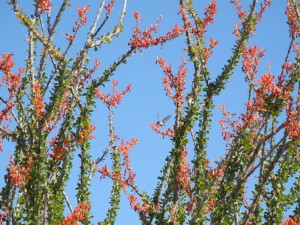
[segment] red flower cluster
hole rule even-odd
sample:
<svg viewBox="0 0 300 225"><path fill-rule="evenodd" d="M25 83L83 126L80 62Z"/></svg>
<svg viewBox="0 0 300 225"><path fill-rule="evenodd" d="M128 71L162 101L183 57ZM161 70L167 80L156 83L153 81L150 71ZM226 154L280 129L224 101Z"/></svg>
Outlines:
<svg viewBox="0 0 300 225"><path fill-rule="evenodd" d="M78 223L78 221L84 220L87 215L88 214L90 205L83 202L84 203L80 203L75 209L70 216L67 217L62 223L62 225L77 225Z"/></svg>
<svg viewBox="0 0 300 225"><path fill-rule="evenodd" d="M75 25L72 30L73 30L73 34L71 34L65 33L66 39L72 44L75 38L80 27L84 26L87 22L87 19L86 14L90 6L88 6L84 5L82 9L81 8L77 8L77 13L78 11L79 18L75 23Z"/></svg>
<svg viewBox="0 0 300 225"><path fill-rule="evenodd" d="M26 164L22 164L16 165L14 161L13 162L12 157L10 157L10 165L8 169L8 177L10 181L10 184L13 186L19 187L19 188L24 186L31 177L29 176L31 169L30 167L33 163L32 157L29 157L29 159L27 163Z"/></svg>
<svg viewBox="0 0 300 225"><path fill-rule="evenodd" d="M288 23L290 30L289 28L290 36L293 37L298 37L300 34L300 26L299 22L297 18L298 18L296 11L295 6L289 2L288 1L288 5L285 13L287 16L288 20L287 25Z"/></svg>
<svg viewBox="0 0 300 225"><path fill-rule="evenodd" d="M196 25L198 26L195 28L194 29L192 26L191 31L196 37L202 38L203 37L205 32L207 32L207 26L210 24L214 23L214 17L217 11L216 9L217 5L217 2L214 0L210 3L209 3L208 7L204 9L206 10L204 14L205 16L206 17L201 20L197 22L201 23ZM187 22L188 25L191 22L187 21L187 19L185 16L185 19Z"/></svg>
<svg viewBox="0 0 300 225"><path fill-rule="evenodd" d="M86 24L87 23L87 19L86 14L88 10L89 8L90 10L90 6L88 6L84 5L82 9L81 8L77 8L78 16L79 14L79 19L76 23L76 25L80 27Z"/></svg>
<svg viewBox="0 0 300 225"><path fill-rule="evenodd" d="M218 44L218 41L216 41L211 38L210 39L210 46L208 47L204 47L203 59L205 63L206 63L213 52L213 48Z"/></svg>
<svg viewBox="0 0 300 225"><path fill-rule="evenodd" d="M73 43L73 41L76 35L74 34L70 35L66 33L65 35L67 40L72 43Z"/></svg>
<svg viewBox="0 0 300 225"><path fill-rule="evenodd" d="M49 154L49 156L53 157L55 159L63 159L65 157L66 149L70 147L70 139L71 138L67 137L63 140L61 144L55 145L56 139L57 141L57 136L54 136L50 142L50 147L54 148L53 149L53 154Z"/></svg>
<svg viewBox="0 0 300 225"><path fill-rule="evenodd" d="M265 50L261 50L258 46L253 46L248 49L245 47L243 47L243 54L242 52L243 59L242 66L243 64L242 70L246 75L245 81L253 81L254 78L258 71L258 67L260 59L264 56Z"/></svg>
<svg viewBox="0 0 300 225"><path fill-rule="evenodd" d="M121 100L125 94L131 91L131 84L129 84L126 88L126 89L121 92L118 92L116 88L117 84L118 86L118 81L114 80L112 81L113 87L113 94L111 94L105 95L100 89L96 89L96 93L97 97L101 99L108 107L115 106L119 105L121 102Z"/></svg>
<svg viewBox="0 0 300 225"><path fill-rule="evenodd" d="M174 76L172 71L171 66L166 65L166 63L163 58L159 58L155 61L160 65L164 72L166 76L162 78L164 86L164 90L166 91L166 95L170 97L174 102L178 109L182 109L184 101L183 103L184 96L183 92L185 88L186 76L187 68L185 67L186 63L183 59L176 76ZM174 95L172 89L173 88L174 88L176 93Z"/></svg>
<svg viewBox="0 0 300 225"><path fill-rule="evenodd" d="M158 23L161 19L158 19L156 24L152 25L148 28L143 31L141 30L139 26L140 20L140 16L138 12L134 12L134 16L136 20L136 25L134 29L134 32L130 41L128 44L135 51L138 49L143 48L147 48L154 45L163 44L169 40L175 39L177 37L182 34L188 29L184 26L180 29L176 23L174 27L174 28L165 35L164 35L154 38L152 33L158 33L157 29Z"/></svg>
<svg viewBox="0 0 300 225"><path fill-rule="evenodd" d="M112 1L108 3L106 7L105 5L106 13L107 15L111 15L110 14L113 9L113 5L114 7L115 0L110 0Z"/></svg>
<svg viewBox="0 0 300 225"><path fill-rule="evenodd" d="M137 139L133 138L132 137L131 142L126 142L123 140L122 139L121 144L118 148L118 152L119 151L123 154L124 160L123 166L125 166L124 172L123 175L123 182L122 180L121 187L125 190L128 184L129 185L133 185L134 183L134 179L136 175L133 171L130 165L129 150L135 146L139 142ZM126 177L128 178L125 178ZM125 192L126 194L126 191Z"/></svg>
<svg viewBox="0 0 300 225"><path fill-rule="evenodd" d="M95 136L91 134L96 128L96 127L90 124L85 128L84 127L80 133L78 143L82 143L86 142L89 138L95 138Z"/></svg>
<svg viewBox="0 0 300 225"><path fill-rule="evenodd" d="M238 14L239 19L241 20L243 27L246 25L245 23L247 15L246 11L243 11L239 0L232 0L231 3L233 3L236 7ZM271 3L271 0L264 0L264 2L260 4L261 8L259 12L254 12L255 15L258 20L261 21L262 19L262 17L267 8L270 7ZM235 24L234 25L234 30L233 34L235 34L240 40L241 36L240 31L241 29L237 23ZM255 26L256 24L252 24L254 25L252 28L253 28L252 32L253 31L255 30Z"/></svg>
<svg viewBox="0 0 300 225"><path fill-rule="evenodd" d="M8 54L4 53L1 60L1 57L0 60L0 72L1 70L4 74L2 77L2 81L0 84L0 86L7 85L9 86L10 100L12 97L19 88L21 81L22 74L24 71L23 69L19 68L19 72L17 73L15 73L11 72L15 63L14 62L12 59L13 53Z"/></svg>
<svg viewBox="0 0 300 225"><path fill-rule="evenodd" d="M99 169L97 170L103 175L99 178L102 179L106 177L110 177L110 178L118 181L126 193L125 189L127 189L127 185L133 185L134 183L134 179L136 175L130 166L129 151L132 148L137 144L138 144L138 140L132 137L131 142L126 142L122 139L120 146L117 148L120 153L122 153L124 157L124 161L123 166L125 166L124 175L122 176L121 174L111 173L108 169L106 165Z"/></svg>
<svg viewBox="0 0 300 225"><path fill-rule="evenodd" d="M275 84L275 76L270 73L264 75L260 75L260 80L256 80L261 86L262 87L256 90L256 95L252 102L249 100L247 104L246 103L247 108L247 112L246 114L242 114L244 123L247 127L251 127L253 123L260 122L258 121L259 117L259 111L264 111L265 109L265 99L269 96L275 99L279 96L285 98L289 95L286 91L282 91L282 87Z"/></svg>
<svg viewBox="0 0 300 225"><path fill-rule="evenodd" d="M266 10L267 8L271 6L272 0L264 0L264 3L259 4L261 5L261 9L259 13L257 13L257 16L261 22L262 19L262 16Z"/></svg>
<svg viewBox="0 0 300 225"><path fill-rule="evenodd" d="M204 9L206 9L204 21L204 24L203 24L205 27L210 24L214 22L214 15L216 14L217 10L216 11L217 4L218 3L214 0L210 3L209 4L207 8Z"/></svg>
<svg viewBox="0 0 300 225"><path fill-rule="evenodd" d="M232 0L231 3L233 3L235 5L238 12L238 16L241 21L244 21L245 18L247 14L246 15L246 11L243 11L239 0Z"/></svg>
<svg viewBox="0 0 300 225"><path fill-rule="evenodd" d="M293 50L296 54L296 57L299 58L300 58L300 53L299 42L295 42L292 44Z"/></svg>
<svg viewBox="0 0 300 225"><path fill-rule="evenodd" d="M43 13L51 9L51 0L38 0L39 8L41 12L42 13Z"/></svg>
<svg viewBox="0 0 300 225"><path fill-rule="evenodd" d="M21 82L22 74L24 70L20 68L18 73L13 73L12 70L15 64L13 60L12 59L13 53L8 54L4 53L2 57L0 59L0 71L3 71L2 82L0 83L0 87L7 84L8 88L9 96L7 100L6 101L6 106L0 113L0 123L5 120L7 120L11 122L10 111L14 106L14 102L12 100L14 97L16 92L19 90Z"/></svg>
<svg viewBox="0 0 300 225"><path fill-rule="evenodd" d="M159 126L160 128L159 124L150 124L151 128L156 132L162 135L163 136L174 137L174 131L169 128L165 131L160 130Z"/></svg>
<svg viewBox="0 0 300 225"><path fill-rule="evenodd" d="M297 217L293 217L295 218L285 218L287 219L283 222L285 223L280 224L283 225L299 225L299 222L296 221L298 221Z"/></svg>
<svg viewBox="0 0 300 225"><path fill-rule="evenodd" d="M299 137L300 135L300 127L299 123L300 119L300 114L299 110L295 110L290 104L287 104L286 108L287 120L284 124L286 130L288 135L293 138ZM300 99L298 99L298 103L299 101Z"/></svg>

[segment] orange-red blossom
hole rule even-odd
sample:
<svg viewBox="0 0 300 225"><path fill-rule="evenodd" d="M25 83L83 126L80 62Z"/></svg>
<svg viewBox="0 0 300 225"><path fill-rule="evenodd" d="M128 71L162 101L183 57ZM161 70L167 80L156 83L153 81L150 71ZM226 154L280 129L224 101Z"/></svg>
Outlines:
<svg viewBox="0 0 300 225"><path fill-rule="evenodd" d="M66 217L66 218L62 223L61 225L77 225L79 221L84 220L86 217L89 211L90 204L84 203L85 202L81 203L75 208L75 209L70 216Z"/></svg>

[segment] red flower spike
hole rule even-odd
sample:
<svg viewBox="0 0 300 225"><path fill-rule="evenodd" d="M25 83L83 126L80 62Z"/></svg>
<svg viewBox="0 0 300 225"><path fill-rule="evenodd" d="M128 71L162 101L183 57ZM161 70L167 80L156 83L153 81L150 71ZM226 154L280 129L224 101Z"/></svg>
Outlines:
<svg viewBox="0 0 300 225"><path fill-rule="evenodd" d="M300 136L300 127L299 123L300 117L300 113L299 111L294 109L294 107L290 107L290 104L287 104L286 108L287 120L284 124L286 130L288 135L292 138L296 138Z"/></svg>
<svg viewBox="0 0 300 225"><path fill-rule="evenodd" d="M135 20L136 18L136 23L139 24L140 22L140 15L138 11L135 11L134 14Z"/></svg>
<svg viewBox="0 0 300 225"><path fill-rule="evenodd" d="M238 12L238 16L241 21L245 21L244 20L246 16L247 15L245 11L243 11L241 6L239 0L232 0L231 3L233 3L235 5Z"/></svg>
<svg viewBox="0 0 300 225"><path fill-rule="evenodd" d="M42 14L43 13L47 11L50 10L52 5L51 4L51 0L38 0L39 8Z"/></svg>
<svg viewBox="0 0 300 225"><path fill-rule="evenodd" d="M78 16L79 14L79 19L76 23L77 26L79 27L83 26L87 23L87 19L86 14L88 10L89 8L90 10L90 6L88 6L84 5L82 9L81 8L77 8Z"/></svg>
<svg viewBox="0 0 300 225"><path fill-rule="evenodd" d="M205 63L206 63L213 52L213 48L218 44L218 41L216 41L211 38L210 39L210 46L208 47L204 47L203 59Z"/></svg>
<svg viewBox="0 0 300 225"><path fill-rule="evenodd" d="M153 37L153 33L157 33L157 26L161 19L157 19L157 23L142 31L139 26L140 20L140 15L137 11L133 13L136 20L136 24L132 37L129 43L128 44L136 53L136 50L143 48L148 48L148 47L160 44L162 45L168 41L174 39L185 32L186 30L190 28L185 25L179 29L178 25L175 25L173 30L170 31L165 35L160 36L155 38Z"/></svg>
<svg viewBox="0 0 300 225"><path fill-rule="evenodd" d="M214 23L214 15L215 15L217 11L216 9L217 3L215 0L210 3L209 4L207 8L205 8L206 10L206 12L204 13L206 17L204 19L204 25L205 27L210 24L213 23Z"/></svg>
<svg viewBox="0 0 300 225"><path fill-rule="evenodd" d="M183 103L184 96L183 92L185 88L185 87L187 68L185 67L186 63L182 57L182 62L180 66L178 71L177 76L174 76L172 71L171 66L166 65L166 63L163 58L158 58L155 62L159 63L164 72L166 76L162 78L162 79L164 86L164 90L166 91L166 95L170 97L174 102L176 106L180 109L183 109ZM175 93L174 95L172 89L175 89Z"/></svg>
<svg viewBox="0 0 300 225"><path fill-rule="evenodd" d="M261 50L258 46L253 46L248 49L245 47L243 47L243 52L242 54L244 59L242 63L243 67L242 66L242 70L246 75L245 81L253 80L258 71L258 67L260 59L264 56L265 50Z"/></svg>
<svg viewBox="0 0 300 225"><path fill-rule="evenodd" d="M75 37L75 34L71 35L70 35L66 33L65 36L66 34L66 39L70 42L72 43Z"/></svg>
<svg viewBox="0 0 300 225"><path fill-rule="evenodd" d="M90 204L87 204L83 202L84 203L80 203L75 209L70 216L67 217L62 223L62 225L77 225L79 221L81 221L85 219L89 211Z"/></svg>
<svg viewBox="0 0 300 225"><path fill-rule="evenodd" d="M296 221L298 221L297 217L292 217L294 218L286 218L286 220L280 225L299 225L299 222Z"/></svg>
<svg viewBox="0 0 300 225"><path fill-rule="evenodd" d="M15 186L20 188L24 186L31 177L29 176L31 169L30 167L33 163L32 157L29 157L29 159L27 163L26 164L22 164L16 165L11 156L10 157L10 164L8 170L8 177L11 185L14 186Z"/></svg>
<svg viewBox="0 0 300 225"><path fill-rule="evenodd" d="M163 136L174 137L174 131L169 128L165 131L160 130L160 128L159 124L150 124L151 128L157 133L161 134Z"/></svg>
<svg viewBox="0 0 300 225"><path fill-rule="evenodd" d="M259 4L261 5L261 9L259 13L257 14L257 18L258 17L260 21L262 21L262 17L267 8L271 6L272 0L264 0L264 3Z"/></svg>
<svg viewBox="0 0 300 225"><path fill-rule="evenodd" d="M289 26L290 37L298 37L300 34L300 25L297 19L297 13L294 7L294 5L289 2L288 1L288 5L285 14L286 14L288 19L287 23Z"/></svg>
<svg viewBox="0 0 300 225"><path fill-rule="evenodd" d="M2 80L0 84L0 87L6 85L8 86L9 97L6 101L6 106L0 113L0 123L6 120L10 122L12 121L10 110L14 107L15 103L11 101L14 99L15 94L20 88L22 73L25 71L21 68L19 68L18 73L13 73L12 70L15 63L12 59L13 54L12 53L8 54L4 53L2 57L0 59L0 71L3 71ZM0 137L0 141L1 143L1 139Z"/></svg>
<svg viewBox="0 0 300 225"><path fill-rule="evenodd" d="M107 16L110 15L110 14L113 9L113 5L114 7L115 0L110 0L112 1L108 3L107 6L103 7L107 10L106 11Z"/></svg>
<svg viewBox="0 0 300 225"><path fill-rule="evenodd" d="M123 98L125 94L131 91L131 84L129 84L126 88L126 89L121 92L118 92L116 88L117 84L118 86L118 81L114 80L112 81L113 87L113 94L111 94L105 95L100 89L96 89L96 94L98 98L102 100L102 102L108 106L108 107L112 106L116 106L115 107L121 103L121 99Z"/></svg>

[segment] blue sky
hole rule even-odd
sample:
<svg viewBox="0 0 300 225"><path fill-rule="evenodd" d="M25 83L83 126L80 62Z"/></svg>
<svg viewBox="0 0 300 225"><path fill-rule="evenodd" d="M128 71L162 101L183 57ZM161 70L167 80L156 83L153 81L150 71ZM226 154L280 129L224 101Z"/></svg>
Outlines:
<svg viewBox="0 0 300 225"><path fill-rule="evenodd" d="M156 57L163 57L169 63L173 65L173 70L176 72L182 57L187 57L183 50L184 46L184 36L169 42L162 47L156 47L145 50L142 56L138 53L129 59L127 65L122 65L116 73L114 79L119 80L120 89L124 88L131 82L133 90L123 98L122 104L115 111L115 121L116 135L128 141L134 136L141 142L133 148L130 153L132 166L137 173L136 182L141 191L145 191L151 194L157 183L157 177L172 146L169 138L164 139L159 135L153 132L148 124L156 122L158 112L161 118L170 114L174 117L174 108L171 101L165 94L161 80L163 74L161 68L155 63ZM159 25L159 35L164 34L171 30L176 23L181 24L180 16L178 15L179 7L179 1L169 0L128 0L128 7L124 27L124 31L119 38L113 40L111 45L105 46L98 51L90 53L91 61L97 57L101 63L100 70L93 76L101 76L101 72L111 64L116 58L129 49L127 45L131 36L134 24L133 12L138 10L141 15L141 27L146 27L155 22L157 17L162 15L163 19ZM258 25L255 36L250 41L250 45L258 45L267 51L261 63L261 74L266 73L265 66L268 61L271 65L271 70L274 74L278 74L287 49L289 37L285 14L286 1L273 1L271 8L267 10L262 23ZM232 33L234 23L238 22L235 6L228 0L218 0L218 10L214 24L209 26L207 36L219 41L214 53L209 62L208 68L213 77L217 76L231 55L231 49L235 42L235 37ZM25 30L16 19L9 5L1 0L0 5L0 52L13 52L17 67L23 67L26 54ZM240 64L224 92L216 99L215 104L220 105L225 104L231 112L241 113L244 109L247 96L247 90ZM92 141L91 153L95 159L100 155L107 145L108 128L107 123L108 112L105 106L99 101L93 115L93 122L97 127L95 134L97 138ZM95 216L95 221L103 219L106 213L110 182L107 178L104 182L99 180L99 173L92 180L92 197L93 205L92 212ZM92 6L88 14L89 23L94 10L93 6L100 2L88 1L77 1L68 9L55 38L56 43L63 48L67 42L64 37L64 33L70 33L77 17L76 7L83 6L84 4ZM216 107L213 118L211 136L207 151L210 159L215 160L225 152L225 144L221 136L221 130L217 122L222 116ZM123 195L119 216L116 223L118 225L129 224L134 225L139 223L137 215L130 208L127 200ZM7 147L0 158L1 167L0 171L2 175L8 163L8 151L11 155L14 148L10 145L4 145ZM75 162L73 172L74 179L70 181L67 193L71 196L76 185L77 163ZM74 57L86 33L84 29L79 34L79 38L75 41L78 47L71 51L69 57ZM209 1L194 1L201 15L208 2ZM187 90L191 87L192 68L187 73ZM112 16L117 16L120 10L121 1L116 1L116 11ZM32 8L30 4L20 1L28 13ZM116 23L113 19L106 27L105 33ZM109 93L111 84L102 89L105 93ZM246 7L252 1L242 0L242 4ZM167 123L167 127L172 127L173 118ZM75 198L70 197L72 204L76 205ZM0 89L0 96L4 95L3 90Z"/></svg>

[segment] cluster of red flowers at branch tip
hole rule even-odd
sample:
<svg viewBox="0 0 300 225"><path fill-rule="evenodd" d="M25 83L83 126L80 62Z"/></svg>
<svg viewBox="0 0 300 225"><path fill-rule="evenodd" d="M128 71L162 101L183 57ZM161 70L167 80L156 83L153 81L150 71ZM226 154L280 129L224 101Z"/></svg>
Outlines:
<svg viewBox="0 0 300 225"><path fill-rule="evenodd" d="M87 23L87 19L86 14L89 9L90 9L90 6L88 6L84 5L82 9L81 8L77 8L78 16L79 14L79 19L76 23L77 26L82 26L86 24Z"/></svg>
<svg viewBox="0 0 300 225"><path fill-rule="evenodd" d="M80 27L84 26L87 22L86 12L90 9L90 6L88 6L84 5L83 8L77 8L77 13L78 11L79 18L75 23L75 25L72 30L73 30L73 34L69 35L71 34L66 33L65 35L67 40L72 44Z"/></svg>
<svg viewBox="0 0 300 225"><path fill-rule="evenodd" d="M10 164L8 170L8 176L10 183L10 185L18 187L23 187L31 177L29 176L31 169L32 168L30 168L33 163L33 161L32 157L29 157L28 162L23 164L21 164L15 165L17 164L13 161L11 155L10 157Z"/></svg>
<svg viewBox="0 0 300 225"><path fill-rule="evenodd" d="M289 1L288 0L288 5L285 13L287 16L288 20L287 24L289 25L289 30L291 38L292 37L299 37L300 33L300 25L297 14L294 4L293 4Z"/></svg>
<svg viewBox="0 0 300 225"><path fill-rule="evenodd" d="M242 66L243 64L242 70L246 75L246 81L253 81L258 71L258 66L261 58L264 56L265 50L261 50L258 46L253 46L248 49L244 46L242 56L243 54L243 59Z"/></svg>
<svg viewBox="0 0 300 225"><path fill-rule="evenodd" d="M81 221L85 219L88 214L89 210L90 204L84 203L85 202L81 203L75 208L75 209L70 216L67 217L62 223L62 225L77 225L79 221Z"/></svg>
<svg viewBox="0 0 300 225"><path fill-rule="evenodd" d="M205 17L201 20L197 22L200 24L196 24L196 27L192 27L191 23L188 19L187 17L182 18L185 20L186 24L189 24L187 28L191 27L191 31L196 37L200 38L203 38L205 33L206 31L207 33L207 26L210 24L214 23L214 17L217 11L216 9L217 5L217 3L216 1L212 1L208 6L209 7L205 8L205 14L204 12ZM187 7L182 7L181 5L181 9L183 16L184 9Z"/></svg>
<svg viewBox="0 0 300 225"><path fill-rule="evenodd" d="M166 34L158 37L153 37L153 33L157 33L157 29L158 23L160 19L157 20L157 23L142 31L139 25L141 18L139 12L134 12L134 16L136 20L136 25L131 39L128 45L135 51L142 48L147 48L151 46L160 44L162 45L166 42L170 40L174 39L180 35L186 32L184 31L191 30L192 35L193 34L198 38L202 38L207 30L208 25L214 22L214 18L216 11L217 1L213 0L208 6L205 10L205 17L201 20L197 21L195 28L192 24L191 19L190 21L186 12L187 6L180 5L180 9L179 14L181 14L184 25L180 28L178 24L175 24L173 29ZM211 42L211 46L215 45L218 42Z"/></svg>
<svg viewBox="0 0 300 225"><path fill-rule="evenodd" d="M4 53L2 57L2 59L0 59L0 72L1 70L4 74L2 77L2 81L0 84L0 86L7 85L9 86L8 90L10 95L9 99L11 99L19 88L19 86L21 82L22 74L25 71L21 68L20 67L18 73L15 73L11 72L13 68L15 63L14 62L12 59L13 53L8 54Z"/></svg>
<svg viewBox="0 0 300 225"><path fill-rule="evenodd" d="M217 5L217 2L216 1L212 1L211 4L210 2L207 8L205 8L206 10L204 14L205 14L204 23L204 27L205 27L210 24L213 23L214 23L214 17L217 11L216 9Z"/></svg>
<svg viewBox="0 0 300 225"><path fill-rule="evenodd" d="M13 53L8 54L4 53L2 57L0 59L0 71L3 71L2 80L0 84L0 87L6 85L8 86L9 97L6 101L6 106L0 113L0 123L2 123L2 121L7 121L12 122L10 110L14 107L14 104L13 99L16 93L20 88L22 74L24 70L20 68L19 69L18 73L13 73L12 70L15 64L13 60L12 59Z"/></svg>
<svg viewBox="0 0 300 225"><path fill-rule="evenodd" d="M121 103L121 100L125 94L131 91L131 84L128 85L122 92L118 92L116 88L118 84L118 81L114 80L112 80L113 88L113 94L111 94L105 95L100 89L96 89L96 94L98 98L102 100L102 102L108 106L108 107L115 106L115 107Z"/></svg>
<svg viewBox="0 0 300 225"><path fill-rule="evenodd" d="M128 44L132 49L136 50L142 48L147 48L155 45L162 44L162 45L169 40L175 39L175 38L184 33L187 29L184 25L181 29L176 23L174 27L174 28L165 35L160 36L155 38L152 33L157 33L157 29L158 23L160 20L159 18L156 23L143 31L141 30L139 25L140 21L140 15L138 12L134 12L134 16L136 20L136 25L134 29L133 35Z"/></svg>
<svg viewBox="0 0 300 225"><path fill-rule="evenodd" d="M18 73L11 72L15 64L12 58L13 54L13 53L8 54L4 53L3 54L1 58L0 56L0 70L3 73L2 78L0 85L0 87L6 85L8 86L7 90L8 90L9 95L8 99L4 100L5 99L1 99L5 105L5 107L1 110L0 115L0 124L1 124L5 121L9 122L8 123L12 122L11 114L11 110L12 110L15 104L14 102L14 98L16 93L20 88L22 74L24 70L20 68L19 69ZM0 151L2 151L2 147L3 137L0 137ZM4 125L2 129L7 129L8 125Z"/></svg>
<svg viewBox="0 0 300 225"><path fill-rule="evenodd" d="M186 76L187 68L185 67L186 63L182 57L182 62L177 73L177 76L174 75L170 66L167 65L163 58L158 58L156 61L161 67L166 76L162 78L162 79L164 86L164 90L166 91L166 95L170 97L174 102L178 109L182 109L184 101L183 103L184 96L183 92L185 88ZM175 89L175 94L174 94L172 89Z"/></svg>
<svg viewBox="0 0 300 225"><path fill-rule="evenodd" d="M239 0L232 0L231 3L233 3L236 7L238 14L239 19L242 21L244 21L244 20L246 16L247 15L245 11L242 10L242 7Z"/></svg>
<svg viewBox="0 0 300 225"><path fill-rule="evenodd" d="M243 27L246 25L245 23L247 15L246 11L243 11L239 0L232 0L231 3L233 3L236 7L238 14L238 16L242 23ZM264 2L260 4L261 8L259 12L254 12L254 13L256 17L259 21L262 21L262 18L264 13L268 7L270 7L272 0L264 0ZM240 31L241 29L237 23L235 24L234 25L234 30L233 34L235 34L240 40L241 36ZM255 29L255 27L253 27L253 32Z"/></svg>
<svg viewBox="0 0 300 225"><path fill-rule="evenodd" d="M113 9L113 5L114 7L115 0L110 0L112 1L108 3L107 6L103 7L107 10L106 11L107 16L110 15L110 14Z"/></svg>
<svg viewBox="0 0 300 225"><path fill-rule="evenodd" d="M299 58L300 58L300 53L299 42L295 42L292 44L293 50L296 54L296 57Z"/></svg>
<svg viewBox="0 0 300 225"><path fill-rule="evenodd" d="M47 11L50 10L52 5L51 4L51 0L38 0L39 8L42 14L43 13Z"/></svg>
<svg viewBox="0 0 300 225"><path fill-rule="evenodd" d="M210 43L209 47L204 47L203 58L204 62L206 63L213 52L213 48L218 44L218 41L216 41L211 38L210 39Z"/></svg>
<svg viewBox="0 0 300 225"><path fill-rule="evenodd" d="M150 124L151 128L156 132L162 135L162 136L173 137L174 137L174 132L173 130L169 128L165 131L162 131L159 127L161 126L158 124Z"/></svg>

